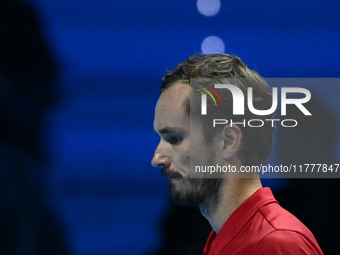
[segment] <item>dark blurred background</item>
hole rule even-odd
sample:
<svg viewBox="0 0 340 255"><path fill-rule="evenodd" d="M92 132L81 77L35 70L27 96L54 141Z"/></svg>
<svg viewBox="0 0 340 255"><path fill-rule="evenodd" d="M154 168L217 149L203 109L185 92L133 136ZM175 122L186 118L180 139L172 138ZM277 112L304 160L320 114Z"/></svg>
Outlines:
<svg viewBox="0 0 340 255"><path fill-rule="evenodd" d="M159 138L152 133L153 112L159 93L161 78L167 70L196 52L223 52L236 54L249 66L265 77L340 77L340 14L340 2L315 0L309 1L234 1L202 0L179 1L49 0L0 0L0 153L1 167L0 254L72 254L76 255L141 254L199 254L211 229L197 210L174 207L168 195L167 180L149 164ZM327 88L317 83L310 87L313 99L310 106L315 117L303 126L311 129L277 130L271 162L277 163L314 161L318 163L339 163L340 148L339 137L340 87ZM298 216L314 232L325 254L337 254L339 198L339 180L264 180L264 184L270 186L283 206Z"/></svg>

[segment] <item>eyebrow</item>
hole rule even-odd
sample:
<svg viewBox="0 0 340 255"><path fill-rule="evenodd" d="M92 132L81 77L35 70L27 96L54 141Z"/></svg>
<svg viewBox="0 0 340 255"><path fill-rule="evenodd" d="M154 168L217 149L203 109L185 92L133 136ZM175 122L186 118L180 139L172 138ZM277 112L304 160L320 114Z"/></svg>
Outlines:
<svg viewBox="0 0 340 255"><path fill-rule="evenodd" d="M157 135L160 134L162 135L174 132L181 132L182 130L178 128L170 127L166 127L161 129L157 132L154 128L153 130Z"/></svg>

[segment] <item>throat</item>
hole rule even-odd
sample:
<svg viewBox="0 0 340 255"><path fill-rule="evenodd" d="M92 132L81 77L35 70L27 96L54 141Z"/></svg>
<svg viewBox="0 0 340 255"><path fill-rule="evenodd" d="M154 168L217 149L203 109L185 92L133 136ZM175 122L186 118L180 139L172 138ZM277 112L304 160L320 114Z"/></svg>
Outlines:
<svg viewBox="0 0 340 255"><path fill-rule="evenodd" d="M261 182L254 180L240 180L234 179L232 184L230 181L227 185L227 179L218 193L210 199L200 205L200 209L202 214L209 222L214 231L218 233L222 227L234 211L247 199L258 189L262 187Z"/></svg>
<svg viewBox="0 0 340 255"><path fill-rule="evenodd" d="M218 193L214 195L214 196L200 204L199 207L200 210L202 215L206 218L216 233L219 231L218 225L219 220L221 217L219 216L221 209L221 195L219 191ZM223 221L222 226L224 223Z"/></svg>

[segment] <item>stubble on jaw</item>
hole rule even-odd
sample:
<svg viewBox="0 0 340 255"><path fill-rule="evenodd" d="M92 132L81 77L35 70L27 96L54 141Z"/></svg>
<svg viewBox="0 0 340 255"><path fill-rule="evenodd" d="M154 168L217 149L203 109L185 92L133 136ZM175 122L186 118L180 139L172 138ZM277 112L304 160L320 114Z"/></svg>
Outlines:
<svg viewBox="0 0 340 255"><path fill-rule="evenodd" d="M202 175L202 178L191 178L189 173L187 176L182 176L178 178L169 178L169 187L171 196L174 202L179 205L189 207L198 207L202 213L207 214L215 210L220 201L223 178L204 178ZM192 161L196 158L202 159L204 160L200 162L204 165L212 165L216 160L216 152L212 150L213 144L205 140L200 143L206 148L206 150L194 152L195 151L191 150L190 165L192 165ZM190 166L188 171L194 171Z"/></svg>
<svg viewBox="0 0 340 255"><path fill-rule="evenodd" d="M199 207L202 212L207 213L214 210L219 202L220 198L220 192L222 184L223 179L213 178L206 179L198 178L182 178L178 179L169 179L169 187L171 196L174 202L179 205L189 207Z"/></svg>

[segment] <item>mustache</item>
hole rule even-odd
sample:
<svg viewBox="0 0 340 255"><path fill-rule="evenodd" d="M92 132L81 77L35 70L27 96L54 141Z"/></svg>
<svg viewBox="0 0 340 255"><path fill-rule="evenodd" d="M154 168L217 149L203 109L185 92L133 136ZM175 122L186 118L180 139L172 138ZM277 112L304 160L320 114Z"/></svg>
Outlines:
<svg viewBox="0 0 340 255"><path fill-rule="evenodd" d="M183 178L183 176L179 173L176 171L172 170L168 168L164 169L166 168L162 168L161 172L163 176L170 178Z"/></svg>

